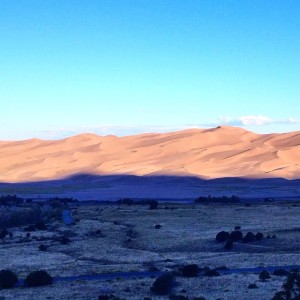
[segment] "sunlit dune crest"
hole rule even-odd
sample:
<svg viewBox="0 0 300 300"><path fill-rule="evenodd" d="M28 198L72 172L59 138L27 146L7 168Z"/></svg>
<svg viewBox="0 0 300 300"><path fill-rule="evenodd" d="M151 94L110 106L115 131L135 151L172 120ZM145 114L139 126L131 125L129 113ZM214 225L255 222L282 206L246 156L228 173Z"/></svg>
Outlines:
<svg viewBox="0 0 300 300"><path fill-rule="evenodd" d="M56 179L80 173L88 173L97 175L120 174L145 175L166 175L197 176L203 178L238 177L258 178L279 177L290 179L300 178L300 131L281 134L257 134L238 127L221 126L210 129L192 129L167 133L152 133L121 137L113 136L98 136L94 134L83 134L60 140L45 140L33 139L22 141L0 142L0 165L1 169L0 182L14 182Z"/></svg>

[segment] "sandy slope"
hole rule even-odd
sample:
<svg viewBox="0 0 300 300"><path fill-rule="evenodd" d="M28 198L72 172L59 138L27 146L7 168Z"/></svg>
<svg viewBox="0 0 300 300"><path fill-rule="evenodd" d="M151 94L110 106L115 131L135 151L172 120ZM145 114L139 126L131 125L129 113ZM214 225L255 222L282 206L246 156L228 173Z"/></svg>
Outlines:
<svg viewBox="0 0 300 300"><path fill-rule="evenodd" d="M52 179L80 173L103 174L120 174L153 175L157 174L190 175L206 178L231 177L254 177L258 178L267 177L300 178L300 131L281 134L256 134L237 127L222 126L217 128L207 129L192 129L176 132L156 134L144 134L124 137L108 136L99 136L92 134L83 134L60 140L50 141L36 139L8 142L0 142L0 181L9 182L31 181Z"/></svg>

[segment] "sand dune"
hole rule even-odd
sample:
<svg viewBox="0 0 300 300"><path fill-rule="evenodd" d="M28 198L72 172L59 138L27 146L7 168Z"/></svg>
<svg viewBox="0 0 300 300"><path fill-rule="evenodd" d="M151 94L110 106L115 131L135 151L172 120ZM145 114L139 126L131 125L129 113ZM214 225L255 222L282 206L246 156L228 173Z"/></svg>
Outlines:
<svg viewBox="0 0 300 300"><path fill-rule="evenodd" d="M238 127L221 126L211 129L190 129L177 132L154 134L152 133L122 137L112 136L98 136L94 134L83 134L60 140L49 141L36 139L22 141L0 142L0 182L14 182L56 179L80 173L101 174L165 175L183 175L196 176L204 178L239 177L259 178L278 177L290 179L300 178L300 131L281 134L257 134Z"/></svg>

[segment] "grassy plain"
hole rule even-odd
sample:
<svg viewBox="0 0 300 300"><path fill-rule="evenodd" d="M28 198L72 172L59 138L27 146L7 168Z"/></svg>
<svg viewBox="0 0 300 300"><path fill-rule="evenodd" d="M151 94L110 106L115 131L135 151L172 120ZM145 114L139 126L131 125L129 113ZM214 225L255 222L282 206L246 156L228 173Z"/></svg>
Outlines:
<svg viewBox="0 0 300 300"><path fill-rule="evenodd" d="M1 242L0 253L0 261L1 269L11 269L21 278L25 278L29 272L41 269L47 270L53 277L61 277L107 273L157 270L164 271L176 271L183 265L195 263L200 267L216 268L222 266L232 269L251 267L260 267L294 265L300 265L300 226L299 222L300 204L290 203L264 203L248 205L242 204L188 204L160 203L158 210L149 210L147 205L115 205L111 204L91 205L73 205L70 209L76 221L76 225L64 225L60 219L50 219L47 224L47 230L31 232L30 237L25 238L24 226L7 229L13 233L13 237L7 237ZM0 291L0 295L6 299L97 299L100 294L111 294L126 299L142 299L147 296L153 299L168 299L168 296L155 296L149 291L155 278L124 278L118 277L113 279L58 281L50 286L31 288L17 287L13 289ZM173 293L184 295L191 299L198 296L203 296L207 299L269 299L280 289L285 278L273 276L266 283L259 280L258 274L250 273L243 273L209 277L184 278L176 275L176 283L173 288ZM235 226L241 226L241 230L245 235L248 231L261 232L265 235L277 235L274 239L265 239L249 243L235 243L231 251L224 250L223 245L215 242L215 234L222 230L232 231ZM58 240L63 236L70 238L70 244L63 245ZM250 283L257 283L258 289L248 289ZM41 243L48 247L46 251L39 251ZM154 228L157 224L162 226L158 229Z"/></svg>

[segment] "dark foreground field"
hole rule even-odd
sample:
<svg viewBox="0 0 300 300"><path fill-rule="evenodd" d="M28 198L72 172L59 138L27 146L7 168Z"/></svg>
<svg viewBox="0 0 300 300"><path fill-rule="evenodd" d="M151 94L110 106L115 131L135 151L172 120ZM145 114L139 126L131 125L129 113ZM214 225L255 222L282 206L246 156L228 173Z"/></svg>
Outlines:
<svg viewBox="0 0 300 300"><path fill-rule="evenodd" d="M281 268L285 266L296 266L300 264L300 241L299 237L300 229L299 219L300 211L300 204L284 203L265 203L248 205L242 204L181 204L161 203L157 209L149 210L149 205L79 205L73 204L68 207L76 222L72 225L65 225L59 217L61 207L51 208L46 205L40 208L48 218L46 222L47 230L36 230L31 232L29 237L24 230L25 225L7 228L13 237L6 236L0 243L0 269L9 269L16 273L20 279L24 279L31 271L43 269L56 279L52 285L32 288L19 286L12 289L0 289L0 296L6 299L98 299L99 295L113 295L122 299L169 299L169 295L165 296L158 296L150 290L156 277L162 272L176 272L170 294L183 295L189 299L202 296L206 299L271 299L275 292L281 289L286 277L272 275L270 268L271 278L264 282L259 279L259 271L270 266ZM245 243L241 241L234 244L231 250L224 250L224 243L217 243L214 238L220 230L231 231L238 225L243 234L261 232L265 235L262 240ZM181 267L188 264L196 264L201 268L208 267L212 269L226 266L230 271L219 271L221 276L214 277L206 276L202 270L197 277L183 277L180 273ZM46 251L39 251L40 244L46 245ZM258 288L250 289L248 284L256 284ZM70 239L62 244L62 237ZM106 273L108 277L95 275Z"/></svg>
<svg viewBox="0 0 300 300"><path fill-rule="evenodd" d="M12 183L0 183L0 190L1 194L16 194L25 198L32 198L45 199L53 197L72 197L81 200L115 200L120 198L149 199L192 200L200 196L227 196L236 195L242 198L255 199L274 198L282 200L287 199L299 198L300 190L300 180L288 180L281 178L249 179L245 178L222 178L206 180L195 177L175 176L144 176L122 175L109 175L103 176L87 174L81 174L71 177L58 180L34 182Z"/></svg>

